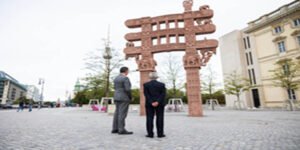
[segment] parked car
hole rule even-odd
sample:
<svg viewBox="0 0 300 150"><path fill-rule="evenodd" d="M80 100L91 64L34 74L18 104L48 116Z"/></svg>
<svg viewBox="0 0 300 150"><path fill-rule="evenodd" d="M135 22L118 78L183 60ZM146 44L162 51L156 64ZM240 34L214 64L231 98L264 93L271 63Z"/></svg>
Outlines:
<svg viewBox="0 0 300 150"><path fill-rule="evenodd" d="M14 107L10 104L0 104L0 108L3 109L12 109Z"/></svg>

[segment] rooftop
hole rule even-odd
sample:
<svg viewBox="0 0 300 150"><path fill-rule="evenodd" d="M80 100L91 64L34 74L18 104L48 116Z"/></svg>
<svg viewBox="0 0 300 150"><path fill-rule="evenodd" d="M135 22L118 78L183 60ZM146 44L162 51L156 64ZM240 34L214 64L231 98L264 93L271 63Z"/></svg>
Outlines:
<svg viewBox="0 0 300 150"><path fill-rule="evenodd" d="M284 5L273 11L264 15L263 15L257 19L252 21L248 23L248 28L244 31L247 33L254 31L260 28L277 20L282 18L286 17L286 16L296 12L300 11L300 0L296 0L288 4Z"/></svg>
<svg viewBox="0 0 300 150"><path fill-rule="evenodd" d="M0 81L3 80L1 81L6 80L8 80L12 82L17 86L23 89L24 90L26 90L26 87L20 83L14 78L8 74L3 71L0 71Z"/></svg>

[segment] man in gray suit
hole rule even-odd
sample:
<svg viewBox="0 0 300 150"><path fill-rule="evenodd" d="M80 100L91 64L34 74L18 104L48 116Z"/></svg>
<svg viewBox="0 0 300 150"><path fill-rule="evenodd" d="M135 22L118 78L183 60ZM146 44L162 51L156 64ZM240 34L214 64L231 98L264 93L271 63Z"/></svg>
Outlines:
<svg viewBox="0 0 300 150"><path fill-rule="evenodd" d="M113 123L113 128L112 133L125 134L133 134L133 132L130 132L125 129L125 120L127 116L129 105L132 98L131 93L131 84L129 79L127 76L129 72L129 69L126 67L122 67L120 70L120 75L117 76L114 80L114 87L115 91L114 96L114 100L116 105L116 109L114 114Z"/></svg>

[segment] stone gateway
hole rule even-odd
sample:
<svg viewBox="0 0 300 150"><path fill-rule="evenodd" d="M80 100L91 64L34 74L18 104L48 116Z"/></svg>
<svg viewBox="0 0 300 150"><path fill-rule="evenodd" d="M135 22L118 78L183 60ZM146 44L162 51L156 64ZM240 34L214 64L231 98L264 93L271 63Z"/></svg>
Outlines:
<svg viewBox="0 0 300 150"><path fill-rule="evenodd" d="M216 29L215 25L212 23L211 19L213 16L213 10L207 5L202 6L196 11L192 11L193 1L191 0L184 0L183 4L184 8L184 13L176 14L171 14L155 17L144 17L136 19L130 19L125 22L125 25L129 28L141 28L141 32L129 33L125 35L125 39L128 41L124 50L126 58L133 57L136 59L140 73L140 115L145 115L145 98L143 95L143 84L148 81L148 74L153 71L155 71L156 61L152 58L155 53L178 51L185 51L185 54L183 58L184 66L186 73L187 93L189 112L189 116L203 116L201 95L200 92L200 84L199 69L207 64L212 55L216 53L216 49L218 45L218 40L210 39L197 40L195 36L200 35L214 33ZM141 46L135 46L135 42L141 42Z"/></svg>

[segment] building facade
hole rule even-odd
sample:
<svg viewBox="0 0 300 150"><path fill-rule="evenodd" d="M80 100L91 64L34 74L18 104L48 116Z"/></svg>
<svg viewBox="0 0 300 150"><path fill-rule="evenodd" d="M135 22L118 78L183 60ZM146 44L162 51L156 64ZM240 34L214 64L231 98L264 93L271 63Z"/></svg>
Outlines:
<svg viewBox="0 0 300 150"><path fill-rule="evenodd" d="M0 71L0 104L4 105L7 104L12 104L13 102L14 101L23 96L26 96L26 92L27 90L25 86L21 84L15 79L6 73L2 71Z"/></svg>
<svg viewBox="0 0 300 150"><path fill-rule="evenodd" d="M295 90L287 91L284 89L279 87L275 87L272 78L273 73L269 71L276 68L275 63L284 59L298 60L300 56L300 1L297 0L281 7L276 10L248 23L248 27L241 30L236 30L221 37L220 42L221 55L222 59L223 75L225 76L232 71L236 71L244 77L249 79L252 85L257 86L251 89L247 92L243 93L242 99L246 106L247 107L282 107L284 100L291 99L300 99L300 90ZM227 94L226 99L227 106L233 106L236 98L228 95Z"/></svg>
<svg viewBox="0 0 300 150"><path fill-rule="evenodd" d="M40 95L39 90L36 86L32 85L26 85L27 92L26 97L27 99L31 99L36 102L40 101L40 97L41 99Z"/></svg>

